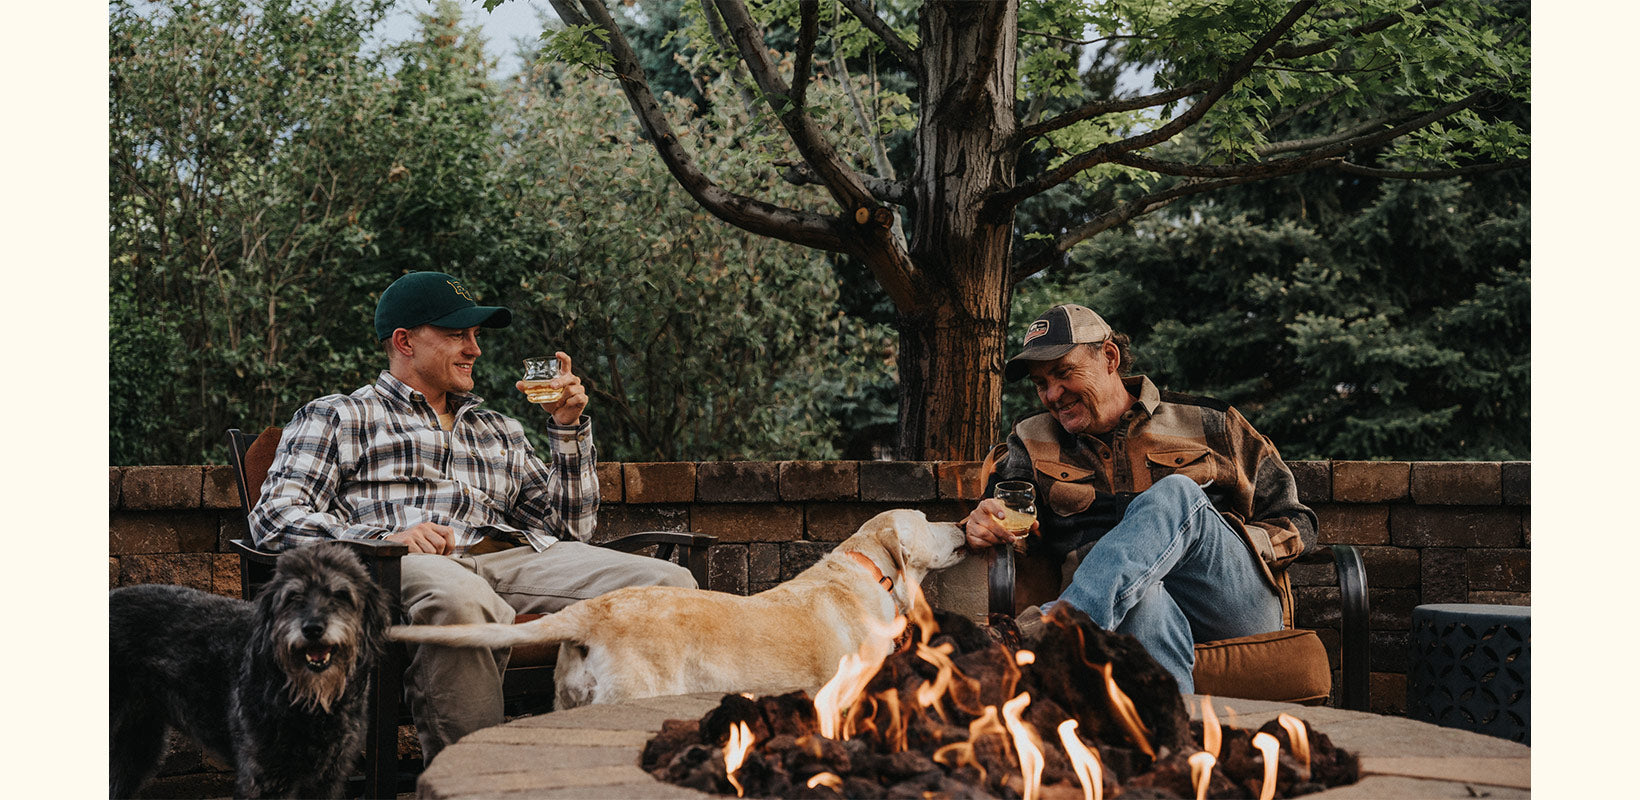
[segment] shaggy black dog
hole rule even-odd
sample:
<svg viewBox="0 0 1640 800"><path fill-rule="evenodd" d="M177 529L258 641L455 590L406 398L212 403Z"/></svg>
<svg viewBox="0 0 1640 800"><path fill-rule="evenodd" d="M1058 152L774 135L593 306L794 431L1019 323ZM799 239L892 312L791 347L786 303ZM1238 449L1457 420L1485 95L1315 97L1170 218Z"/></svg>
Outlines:
<svg viewBox="0 0 1640 800"><path fill-rule="evenodd" d="M131 797L152 776L162 758L168 728L180 730L236 770L235 797L338 797L363 743L369 669L384 648L389 605L355 554L341 543L323 543L281 555L273 580L249 603L178 586L146 585L118 589L110 593L110 797Z"/></svg>

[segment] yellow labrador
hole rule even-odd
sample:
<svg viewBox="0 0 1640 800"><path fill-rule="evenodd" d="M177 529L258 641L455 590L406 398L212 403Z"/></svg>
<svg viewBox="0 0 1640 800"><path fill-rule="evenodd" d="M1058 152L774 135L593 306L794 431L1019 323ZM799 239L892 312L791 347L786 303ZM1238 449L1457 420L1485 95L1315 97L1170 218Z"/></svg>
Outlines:
<svg viewBox="0 0 1640 800"><path fill-rule="evenodd" d="M929 572L951 567L964 557L965 532L955 523L932 523L916 510L893 510L877 515L813 566L779 586L751 596L677 587L630 587L577 603L559 612L526 623L393 627L388 637L407 642L497 649L535 642L561 642L556 669L556 702L559 709L645 697L715 691L765 692L822 685L834 675L843 656L857 653L870 641L886 655L892 621L911 605L913 588Z"/></svg>

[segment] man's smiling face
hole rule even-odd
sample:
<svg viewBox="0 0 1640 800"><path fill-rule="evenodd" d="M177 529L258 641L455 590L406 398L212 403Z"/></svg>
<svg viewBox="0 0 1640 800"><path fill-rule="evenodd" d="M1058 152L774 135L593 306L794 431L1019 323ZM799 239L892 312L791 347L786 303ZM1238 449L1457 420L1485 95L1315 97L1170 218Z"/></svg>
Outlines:
<svg viewBox="0 0 1640 800"><path fill-rule="evenodd" d="M1078 346L1056 360L1029 363L1029 376L1043 405L1067 432L1094 434L1108 432L1131 405L1132 398L1125 389L1117 372L1115 345L1108 342L1097 346Z"/></svg>
<svg viewBox="0 0 1640 800"><path fill-rule="evenodd" d="M478 326L456 329L440 327L428 324L409 330L409 339L412 349L407 365L410 378L405 382L427 395L471 392L474 386L472 371L474 362L482 352L477 342Z"/></svg>

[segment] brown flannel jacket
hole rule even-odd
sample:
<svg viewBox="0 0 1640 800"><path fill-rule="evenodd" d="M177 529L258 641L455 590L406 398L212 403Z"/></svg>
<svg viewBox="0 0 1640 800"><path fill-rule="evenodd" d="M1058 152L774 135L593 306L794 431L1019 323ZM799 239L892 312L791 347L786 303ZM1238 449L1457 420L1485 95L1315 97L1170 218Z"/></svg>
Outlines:
<svg viewBox="0 0 1640 800"><path fill-rule="evenodd" d="M1089 546L1119 521L1132 497L1167 475L1181 473L1200 484L1229 527L1238 533L1258 559L1266 579L1281 598L1285 623L1291 627L1292 597L1285 566L1316 541L1316 515L1298 500L1295 480L1272 443L1231 406L1212 399L1159 391L1147 377L1135 376L1123 380L1135 401L1115 430L1110 447L1094 436L1069 434L1046 411L1018 421L1005 444L996 445L986 459L987 495L995 480L1031 480L1036 486L1043 544L1060 556Z"/></svg>

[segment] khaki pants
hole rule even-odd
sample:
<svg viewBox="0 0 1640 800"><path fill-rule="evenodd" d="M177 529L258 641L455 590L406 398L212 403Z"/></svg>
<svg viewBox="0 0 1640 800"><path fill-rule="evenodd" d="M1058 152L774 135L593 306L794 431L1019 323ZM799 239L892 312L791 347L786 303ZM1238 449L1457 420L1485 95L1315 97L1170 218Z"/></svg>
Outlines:
<svg viewBox="0 0 1640 800"><path fill-rule="evenodd" d="M411 553L402 559L402 596L404 611L413 624L511 623L517 613L553 613L575 602L628 586L697 586L688 569L658 559L601 548L576 541L558 541L540 553L527 546L483 554L458 557ZM427 764L442 749L470 732L503 722L502 677L511 650L407 645L410 658L405 687Z"/></svg>

